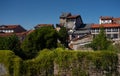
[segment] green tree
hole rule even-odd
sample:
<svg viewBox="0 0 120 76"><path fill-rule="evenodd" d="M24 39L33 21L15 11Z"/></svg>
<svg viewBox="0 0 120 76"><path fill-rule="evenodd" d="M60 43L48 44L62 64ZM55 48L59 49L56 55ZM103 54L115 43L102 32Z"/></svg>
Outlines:
<svg viewBox="0 0 120 76"><path fill-rule="evenodd" d="M15 35L12 35L8 37L0 37L0 50L10 50L14 52L15 54L20 56L22 51L21 52L20 46L20 42L19 38Z"/></svg>
<svg viewBox="0 0 120 76"><path fill-rule="evenodd" d="M68 47L68 36L67 29L65 27L61 27L61 28L58 33L59 39L62 45L66 47Z"/></svg>
<svg viewBox="0 0 120 76"><path fill-rule="evenodd" d="M6 46L6 42L7 38L5 37L0 37L0 50L5 50L7 45Z"/></svg>
<svg viewBox="0 0 120 76"><path fill-rule="evenodd" d="M108 49L108 50L113 51L119 53L120 53L120 42L116 42L118 43L115 43L109 46Z"/></svg>
<svg viewBox="0 0 120 76"><path fill-rule="evenodd" d="M111 44L111 42L107 40L106 36L104 32L104 28L102 27L101 26L100 33L94 38L93 39L93 40L90 45L93 50L107 50L108 48Z"/></svg>
<svg viewBox="0 0 120 76"><path fill-rule="evenodd" d="M21 46L19 38L15 35L10 35L12 36L7 37L6 45L7 45L6 49L12 50L16 55L18 55L22 52L20 48L20 44Z"/></svg>
<svg viewBox="0 0 120 76"><path fill-rule="evenodd" d="M44 26L46 27L42 27L37 29L26 37L26 38L23 42L21 46L21 47L27 58L32 58L36 56L39 50L45 49L46 48L51 49L52 48L56 48L57 46L57 33L55 29L53 27L49 26Z"/></svg>

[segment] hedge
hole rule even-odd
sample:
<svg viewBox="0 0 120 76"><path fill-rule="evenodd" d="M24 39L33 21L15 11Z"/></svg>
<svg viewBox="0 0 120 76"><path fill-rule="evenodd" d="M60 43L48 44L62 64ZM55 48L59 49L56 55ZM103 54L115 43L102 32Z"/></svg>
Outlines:
<svg viewBox="0 0 120 76"><path fill-rule="evenodd" d="M117 74L117 69L118 57L116 53L108 51L104 51L88 52L74 51L68 50L64 50L60 48L52 50L45 49L39 52L39 53L37 57L30 60L21 60L19 57L15 56L13 52L6 50L4 50L0 51L0 63L3 63L7 69L7 75L4 76L61 76L65 75L78 76L89 76L89 75L92 71L97 72L105 73L104 74L105 76L109 76L113 74ZM55 71L55 70L57 70L56 74ZM57 67L56 69L54 68Z"/></svg>
<svg viewBox="0 0 120 76"><path fill-rule="evenodd" d="M22 65L21 67L22 59L15 55L12 51L8 50L0 50L0 64L3 64L4 69L5 67L5 73L6 71L5 76L21 76L21 69Z"/></svg>

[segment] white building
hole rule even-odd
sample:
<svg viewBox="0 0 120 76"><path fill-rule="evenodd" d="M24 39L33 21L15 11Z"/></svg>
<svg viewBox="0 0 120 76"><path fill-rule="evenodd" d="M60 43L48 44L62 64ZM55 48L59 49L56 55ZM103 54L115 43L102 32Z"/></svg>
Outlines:
<svg viewBox="0 0 120 76"><path fill-rule="evenodd" d="M93 24L91 27L91 33L93 36L94 37L98 34L99 34L101 26L102 27L103 27L106 35L107 37L108 38L109 38L115 41L118 40L120 40L120 18L117 18L106 16L103 17L102 15L99 20L99 24Z"/></svg>

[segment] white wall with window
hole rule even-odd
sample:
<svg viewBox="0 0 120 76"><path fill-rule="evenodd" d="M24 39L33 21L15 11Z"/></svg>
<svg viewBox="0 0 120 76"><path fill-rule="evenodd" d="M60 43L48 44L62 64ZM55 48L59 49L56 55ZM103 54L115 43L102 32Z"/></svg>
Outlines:
<svg viewBox="0 0 120 76"><path fill-rule="evenodd" d="M116 39L118 38L118 34L113 34L113 38Z"/></svg>
<svg viewBox="0 0 120 76"><path fill-rule="evenodd" d="M106 37L110 39L116 40L120 40L120 28L108 28L104 29L105 31ZM98 33L99 35L100 29L99 28L95 28L91 30L91 32L93 36L93 37L97 35Z"/></svg>
<svg viewBox="0 0 120 76"><path fill-rule="evenodd" d="M107 28L106 31L107 32L111 32L111 28Z"/></svg>
<svg viewBox="0 0 120 76"><path fill-rule="evenodd" d="M100 24L112 23L112 20L101 20L100 18L99 23Z"/></svg>
<svg viewBox="0 0 120 76"><path fill-rule="evenodd" d="M112 32L118 32L118 28L112 28Z"/></svg>
<svg viewBox="0 0 120 76"><path fill-rule="evenodd" d="M0 30L0 32L7 33L13 33L15 31L13 30Z"/></svg>

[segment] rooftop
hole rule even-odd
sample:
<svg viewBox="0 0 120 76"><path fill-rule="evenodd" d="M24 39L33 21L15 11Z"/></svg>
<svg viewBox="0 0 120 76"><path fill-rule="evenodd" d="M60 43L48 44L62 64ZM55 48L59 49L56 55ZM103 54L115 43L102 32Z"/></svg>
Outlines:
<svg viewBox="0 0 120 76"><path fill-rule="evenodd" d="M34 27L37 28L45 26L50 26L54 27L54 24L39 24Z"/></svg>
<svg viewBox="0 0 120 76"><path fill-rule="evenodd" d="M120 24L94 24L90 27L93 28L101 28L99 27L109 28L120 27Z"/></svg>
<svg viewBox="0 0 120 76"><path fill-rule="evenodd" d="M27 35L27 32L23 32L21 33L0 33L0 37L5 37L9 36L14 35L20 36Z"/></svg>
<svg viewBox="0 0 120 76"><path fill-rule="evenodd" d="M53 24L39 24L36 26L53 26Z"/></svg>
<svg viewBox="0 0 120 76"><path fill-rule="evenodd" d="M109 16L100 16L100 19L104 20L109 19L113 19L113 17Z"/></svg>
<svg viewBox="0 0 120 76"><path fill-rule="evenodd" d="M81 15L73 15L68 17L66 18L68 19L75 19Z"/></svg>
<svg viewBox="0 0 120 76"><path fill-rule="evenodd" d="M1 24L0 29L14 29L20 26L21 25L2 25Z"/></svg>
<svg viewBox="0 0 120 76"><path fill-rule="evenodd" d="M120 17L116 18L111 19L113 20L120 20Z"/></svg>

